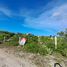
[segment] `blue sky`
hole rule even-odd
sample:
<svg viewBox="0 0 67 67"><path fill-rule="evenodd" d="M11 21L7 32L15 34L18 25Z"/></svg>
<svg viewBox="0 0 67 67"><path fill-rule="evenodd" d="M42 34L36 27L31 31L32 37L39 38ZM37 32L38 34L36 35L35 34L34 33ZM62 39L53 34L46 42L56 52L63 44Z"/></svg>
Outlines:
<svg viewBox="0 0 67 67"><path fill-rule="evenodd" d="M56 35L56 33L60 31L65 29L66 27L67 29L67 0L0 0L0 30L3 30L13 32L29 33L31 33L37 35Z"/></svg>

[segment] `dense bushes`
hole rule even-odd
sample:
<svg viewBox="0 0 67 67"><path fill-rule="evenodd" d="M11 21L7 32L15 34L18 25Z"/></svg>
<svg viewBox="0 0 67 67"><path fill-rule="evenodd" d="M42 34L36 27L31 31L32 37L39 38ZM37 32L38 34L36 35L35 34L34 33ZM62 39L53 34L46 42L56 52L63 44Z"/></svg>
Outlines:
<svg viewBox="0 0 67 67"><path fill-rule="evenodd" d="M24 50L29 52L38 53L39 49L39 45L35 44L27 44L24 46Z"/></svg>
<svg viewBox="0 0 67 67"><path fill-rule="evenodd" d="M51 54L55 52L61 53L63 56L67 56L67 36L65 32L65 35L62 31L60 34L62 36L58 36L58 46L56 47L59 47L55 50L54 40L54 36L52 40L51 37L47 36L42 36L38 37L31 34L26 34L28 35L19 33L16 34L7 32L1 32L0 35L0 42L2 40L3 41L5 35L6 39L7 39L10 41L6 42L5 41L5 45L12 46L18 46L19 45L18 40L19 42L19 37L23 37L21 38L25 37L27 40L26 45L25 43L24 47L22 47L24 51L30 52L33 53L37 53L42 55ZM9 40L9 39L10 39L11 40Z"/></svg>
<svg viewBox="0 0 67 67"><path fill-rule="evenodd" d="M19 41L19 38L17 34L15 35L14 36L10 38L10 40L5 42L6 45L11 46L18 46L19 44L18 39Z"/></svg>
<svg viewBox="0 0 67 67"><path fill-rule="evenodd" d="M61 53L62 55L67 57L67 28L66 30L58 33L59 34L58 41L58 45L57 52Z"/></svg>
<svg viewBox="0 0 67 67"><path fill-rule="evenodd" d="M23 49L28 52L41 54L42 55L51 54L51 50L46 46L45 45L33 44L28 44L24 46Z"/></svg>
<svg viewBox="0 0 67 67"><path fill-rule="evenodd" d="M67 56L67 43L65 42L64 44L64 39L63 42L62 40L60 44L58 41L58 47L56 51L60 53L64 56Z"/></svg>
<svg viewBox="0 0 67 67"><path fill-rule="evenodd" d="M1 33L0 36L0 41L3 41L4 37Z"/></svg>

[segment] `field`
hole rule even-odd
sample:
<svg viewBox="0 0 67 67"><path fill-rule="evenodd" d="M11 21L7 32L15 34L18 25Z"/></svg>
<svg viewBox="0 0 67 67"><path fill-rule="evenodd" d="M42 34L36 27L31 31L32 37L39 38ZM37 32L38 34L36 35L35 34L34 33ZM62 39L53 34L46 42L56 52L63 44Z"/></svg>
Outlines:
<svg viewBox="0 0 67 67"><path fill-rule="evenodd" d="M58 41L57 39L58 44L57 45L57 49L55 49L55 45L54 42L55 44L54 36L37 36L30 34L26 34L16 33L18 34L7 32L1 31L0 34L0 53L2 54L3 52L4 56L6 52L7 53L9 57L10 55L8 54L11 54L15 56L16 58L16 56L20 58L24 58L22 60L24 59L24 62L26 60L29 65L31 64L30 62L32 62L32 63L33 66L31 67L47 67L45 66L50 67L54 67L54 63L59 63L64 67L66 67L67 65L67 46L66 35L62 36L57 36ZM27 40L24 46L19 46L18 40L19 42L19 37L22 37L23 39L23 37L27 39ZM12 61L16 61L14 60L16 59L12 60ZM30 61L29 64L28 61L29 61ZM22 65L24 63L23 61ZM25 67L24 65L23 67ZM11 57L10 58L11 60Z"/></svg>

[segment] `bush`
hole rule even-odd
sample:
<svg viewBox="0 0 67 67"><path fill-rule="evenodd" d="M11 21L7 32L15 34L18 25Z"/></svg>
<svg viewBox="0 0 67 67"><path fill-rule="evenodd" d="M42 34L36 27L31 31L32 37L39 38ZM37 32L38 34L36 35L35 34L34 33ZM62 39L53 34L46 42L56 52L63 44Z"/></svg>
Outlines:
<svg viewBox="0 0 67 67"><path fill-rule="evenodd" d="M27 44L24 46L24 50L30 52L34 53L38 53L39 49L39 45L35 44Z"/></svg>
<svg viewBox="0 0 67 67"><path fill-rule="evenodd" d="M46 46L44 45L32 44L28 44L26 45L25 45L23 49L28 52L35 53L37 53L41 55L51 54L52 52L52 50Z"/></svg>
<svg viewBox="0 0 67 67"><path fill-rule="evenodd" d="M60 53L64 56L67 56L67 44L65 45L66 44L62 44L58 45L58 47L56 51Z"/></svg>
<svg viewBox="0 0 67 67"><path fill-rule="evenodd" d="M5 42L5 46L18 46L19 45L18 42L10 41L9 42Z"/></svg>
<svg viewBox="0 0 67 67"><path fill-rule="evenodd" d="M19 41L19 37L16 35L14 35L11 39L11 40L5 43L6 45L13 46L18 46L19 44L18 39Z"/></svg>
<svg viewBox="0 0 67 67"><path fill-rule="evenodd" d="M0 41L3 41L4 39L4 35L0 34Z"/></svg>
<svg viewBox="0 0 67 67"><path fill-rule="evenodd" d="M39 54L44 55L48 54L47 48L42 46L39 48Z"/></svg>

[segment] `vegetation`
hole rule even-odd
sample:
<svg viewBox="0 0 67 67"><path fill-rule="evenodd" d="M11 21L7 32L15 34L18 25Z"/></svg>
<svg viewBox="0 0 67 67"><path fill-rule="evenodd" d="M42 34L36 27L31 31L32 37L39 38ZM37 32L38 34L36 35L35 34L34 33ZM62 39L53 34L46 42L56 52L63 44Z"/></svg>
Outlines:
<svg viewBox="0 0 67 67"><path fill-rule="evenodd" d="M58 40L58 47L56 51L60 52L63 56L67 56L67 29L64 30L66 31L59 32L58 35L59 35Z"/></svg>
<svg viewBox="0 0 67 67"><path fill-rule="evenodd" d="M17 46L20 44L18 43L19 37L24 37L28 40L27 41L24 47L22 47L24 51L28 52L35 53L43 55L52 54L55 52L61 53L63 56L67 56L67 29L64 31L62 31L57 34L58 36L58 46L57 47L59 48L55 49L54 41L54 37L50 36L39 36L39 37L31 34L27 34L17 33L17 34L5 31L0 31L0 41L3 41L4 39L5 36L5 43L3 44L10 46Z"/></svg>

